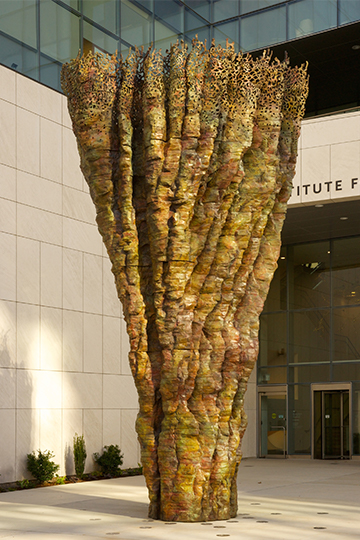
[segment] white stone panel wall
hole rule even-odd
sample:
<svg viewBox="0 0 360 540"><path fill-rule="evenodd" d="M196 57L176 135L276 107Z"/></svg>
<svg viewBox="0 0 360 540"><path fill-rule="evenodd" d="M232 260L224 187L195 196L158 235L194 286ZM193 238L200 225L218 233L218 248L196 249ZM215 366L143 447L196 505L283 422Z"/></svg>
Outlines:
<svg viewBox="0 0 360 540"><path fill-rule="evenodd" d="M299 150L293 190L289 205L294 206L324 203L334 201L347 200L360 197L360 111L357 111L309 119L302 121L301 135L299 141Z"/></svg>
<svg viewBox="0 0 360 540"><path fill-rule="evenodd" d="M245 393L244 408L246 415L247 413L248 424L242 443L242 453L243 457L256 457L257 453L257 396L256 373L256 367L255 367L249 379L246 394Z"/></svg>
<svg viewBox="0 0 360 540"><path fill-rule="evenodd" d="M26 454L38 449L55 451L55 461L61 465L60 474L73 473L72 443L75 432L85 435L88 454L86 471L94 469L92 453L102 451L103 445L118 444L124 454L124 466L137 466L140 459L134 425L138 407L137 395L128 364L128 338L108 259L95 223L95 210L79 167L79 159L64 96L0 65L0 404L0 482L19 480L29 476L26 470Z"/></svg>

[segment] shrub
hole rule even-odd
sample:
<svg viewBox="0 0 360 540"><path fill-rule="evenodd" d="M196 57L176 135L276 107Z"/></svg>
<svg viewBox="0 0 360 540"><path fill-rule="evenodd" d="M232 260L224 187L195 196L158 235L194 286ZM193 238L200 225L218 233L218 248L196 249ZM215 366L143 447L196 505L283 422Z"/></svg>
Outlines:
<svg viewBox="0 0 360 540"><path fill-rule="evenodd" d="M83 435L79 436L76 432L73 441L73 448L75 468L76 473L77 477L82 478L84 471L85 466L85 462L87 455L85 441Z"/></svg>
<svg viewBox="0 0 360 540"><path fill-rule="evenodd" d="M55 474L59 469L59 465L55 464L51 459L55 456L52 452L47 450L43 452L39 449L37 457L34 451L30 454L27 454L27 470L31 473L38 483L43 483L52 480Z"/></svg>
<svg viewBox="0 0 360 540"><path fill-rule="evenodd" d="M118 445L109 445L111 446L106 446L101 457L98 453L94 453L94 459L96 463L100 466L102 470L104 475L108 475L113 476L118 473L119 469L123 462L123 456L120 451Z"/></svg>

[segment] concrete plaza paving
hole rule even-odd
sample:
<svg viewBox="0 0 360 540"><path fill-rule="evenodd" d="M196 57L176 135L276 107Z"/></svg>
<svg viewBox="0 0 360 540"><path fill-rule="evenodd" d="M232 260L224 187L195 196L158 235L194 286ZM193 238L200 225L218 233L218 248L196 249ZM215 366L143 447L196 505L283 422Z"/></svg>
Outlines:
<svg viewBox="0 0 360 540"><path fill-rule="evenodd" d="M143 477L132 477L65 485L13 492L0 493L0 538L23 540L73 540L77 538L87 540L116 538L130 540L164 539L169 540L217 540L220 536L243 540L305 540L309 539L334 540L360 540L360 461L316 461L308 460L244 459L239 470L239 515L232 520L209 523L167 523L149 520L147 516L147 492Z"/></svg>

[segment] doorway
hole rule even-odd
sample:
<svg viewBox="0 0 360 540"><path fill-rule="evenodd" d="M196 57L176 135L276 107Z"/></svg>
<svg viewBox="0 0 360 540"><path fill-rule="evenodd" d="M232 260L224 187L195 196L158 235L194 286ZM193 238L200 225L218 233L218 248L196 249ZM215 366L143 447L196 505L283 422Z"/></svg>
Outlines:
<svg viewBox="0 0 360 540"><path fill-rule="evenodd" d="M313 385L313 416L313 455L315 459L350 459L351 455L350 440L351 415L350 398L351 388L337 388L330 385L319 389L317 385Z"/></svg>
<svg viewBox="0 0 360 540"><path fill-rule="evenodd" d="M278 457L285 458L287 453L287 422L286 418L287 404L287 396L286 387L268 387L265 389L259 389L260 430L260 457Z"/></svg>

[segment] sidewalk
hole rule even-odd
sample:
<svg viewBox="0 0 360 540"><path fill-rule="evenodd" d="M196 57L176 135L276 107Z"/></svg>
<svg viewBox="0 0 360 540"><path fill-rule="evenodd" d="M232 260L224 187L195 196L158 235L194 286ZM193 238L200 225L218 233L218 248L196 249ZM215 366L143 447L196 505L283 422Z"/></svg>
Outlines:
<svg viewBox="0 0 360 540"><path fill-rule="evenodd" d="M87 540L116 538L130 540L164 539L169 540L210 540L225 537L242 540L306 540L314 538L324 540L360 540L360 461L333 461L244 459L241 465L239 475L239 515L233 520L203 524L199 523L166 523L147 519L147 492L143 477L132 477L58 486L6 493L0 493L0 539L73 540L77 538Z"/></svg>

